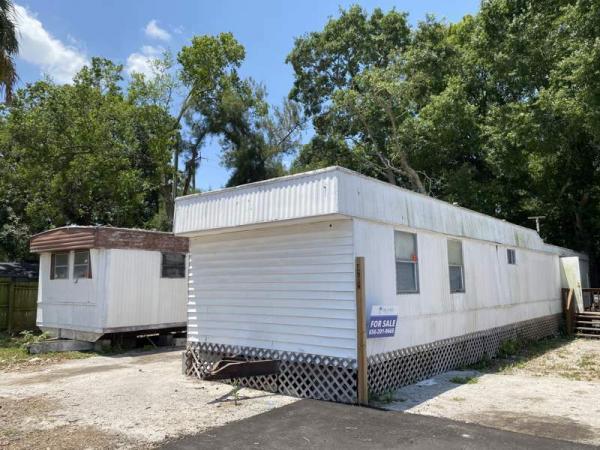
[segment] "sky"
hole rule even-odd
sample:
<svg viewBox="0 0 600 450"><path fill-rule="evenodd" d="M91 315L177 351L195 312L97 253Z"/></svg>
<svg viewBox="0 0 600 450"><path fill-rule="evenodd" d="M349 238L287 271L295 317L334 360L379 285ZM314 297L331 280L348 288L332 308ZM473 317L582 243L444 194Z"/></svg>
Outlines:
<svg viewBox="0 0 600 450"><path fill-rule="evenodd" d="M381 0L348 1L344 0L221 0L215 1L201 0L87 0L16 0L20 39L20 54L16 62L21 85L37 80L47 74L57 82L68 83L76 72L94 56L102 56L124 66L126 76L134 71L147 72L149 59L169 48L174 54L195 35L231 32L246 49L246 58L241 68L241 74L266 84L270 103L279 104L286 97L293 83L293 73L291 67L285 64L285 58L293 47L294 39L307 33L321 30L329 18L337 16L339 9L357 3L369 11L379 6L385 11L395 8L409 13L409 22L414 25L429 13L453 23L467 14L475 14L479 8L479 0L405 0L401 1ZM197 187L204 190L222 187L228 179L228 171L220 165L218 140L213 140L206 145L202 152L203 160L197 175Z"/></svg>

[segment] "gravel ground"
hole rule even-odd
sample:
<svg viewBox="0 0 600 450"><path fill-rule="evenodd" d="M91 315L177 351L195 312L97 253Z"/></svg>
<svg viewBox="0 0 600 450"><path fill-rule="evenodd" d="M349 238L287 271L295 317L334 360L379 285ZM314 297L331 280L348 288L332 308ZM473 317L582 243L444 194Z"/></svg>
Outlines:
<svg viewBox="0 0 600 450"><path fill-rule="evenodd" d="M529 360L517 360L495 372L483 373L476 371L453 371L398 390L392 396L392 402L377 404L386 409L436 416L534 435L596 445L600 444L600 341L577 339L563 344Z"/></svg>
<svg viewBox="0 0 600 450"><path fill-rule="evenodd" d="M233 387L220 383L197 380L181 375L181 350L156 352L134 353L115 356L103 356L65 362L29 371L0 373L0 449L36 448L67 449L144 448L153 447L167 440L185 435L198 433L214 427L255 415L297 401L292 398L243 388L234 396L228 396Z"/></svg>

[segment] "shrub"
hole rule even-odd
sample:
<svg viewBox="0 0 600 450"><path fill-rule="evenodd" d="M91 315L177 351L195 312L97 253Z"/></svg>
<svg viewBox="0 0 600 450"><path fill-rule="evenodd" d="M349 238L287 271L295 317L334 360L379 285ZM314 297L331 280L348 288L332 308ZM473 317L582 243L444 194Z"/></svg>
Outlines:
<svg viewBox="0 0 600 450"><path fill-rule="evenodd" d="M501 358L505 358L513 356L517 354L522 347L521 341L514 339L509 339L502 342L499 347L498 354Z"/></svg>

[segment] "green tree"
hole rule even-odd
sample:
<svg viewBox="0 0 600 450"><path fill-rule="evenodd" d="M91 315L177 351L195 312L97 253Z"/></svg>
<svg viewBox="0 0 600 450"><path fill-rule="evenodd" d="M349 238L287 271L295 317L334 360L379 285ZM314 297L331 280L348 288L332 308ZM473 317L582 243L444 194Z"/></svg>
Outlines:
<svg viewBox="0 0 600 450"><path fill-rule="evenodd" d="M0 166L0 190L3 194L0 206L0 243L8 257L21 258L26 255L27 239L31 234L53 227L71 224L105 224L129 227L140 227L151 223L158 211L161 192L162 176L169 171L169 149L155 139L157 129L170 125L171 119L147 107L138 107L127 100L121 89L121 68L106 60L94 58L90 66L82 69L76 76L72 85L57 85L48 80L40 81L16 92L13 103L3 118Z"/></svg>
<svg viewBox="0 0 600 450"><path fill-rule="evenodd" d="M170 195L163 195L164 205L164 222L172 225L175 199L178 195L185 195L195 189L196 174L202 158L201 151L208 137L219 135L221 130L215 125L221 112L223 99L228 98L234 93L240 93L246 89L247 82L240 78L237 71L246 54L243 46L237 42L231 33L221 33L217 36L203 35L194 37L189 45L183 47L178 53L175 62L168 52L153 62L153 73L149 76L135 73L129 90L129 98L135 105L151 107L162 111L163 116L172 116L170 127L161 128L161 142L171 150L172 169L169 182L162 185L170 188Z"/></svg>
<svg viewBox="0 0 600 450"><path fill-rule="evenodd" d="M304 126L304 122L300 106L291 100L284 100L282 107L270 107L265 99L265 90L263 86L251 84L246 99L239 98L223 102L222 117L223 122L220 127L222 131L222 164L233 171L226 186L233 186L267 179L284 175L286 171L283 162L284 158L296 153L300 144L300 137Z"/></svg>
<svg viewBox="0 0 600 450"><path fill-rule="evenodd" d="M15 10L12 0L0 0L0 86L4 91L5 102L10 103L13 91L13 87L17 79L14 57L18 52L19 46L16 34L15 23Z"/></svg>

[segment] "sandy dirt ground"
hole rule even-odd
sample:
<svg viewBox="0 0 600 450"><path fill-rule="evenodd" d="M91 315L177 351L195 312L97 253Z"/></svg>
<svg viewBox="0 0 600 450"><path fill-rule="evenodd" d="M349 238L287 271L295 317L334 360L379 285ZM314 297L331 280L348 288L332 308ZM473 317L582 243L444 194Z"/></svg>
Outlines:
<svg viewBox="0 0 600 450"><path fill-rule="evenodd" d="M169 439L200 432L273 409L297 401L292 398L243 388L235 395L229 395L233 387L220 383L195 380L181 375L181 350L171 351L136 353L113 356L102 356L11 372L0 373L0 449L50 448L59 449L151 448Z"/></svg>
<svg viewBox="0 0 600 450"><path fill-rule="evenodd" d="M484 373L476 371L453 371L398 390L392 396L391 402L377 405L387 409L447 418L528 434L589 444L600 445L600 341L576 339L526 361L519 360L500 369Z"/></svg>

